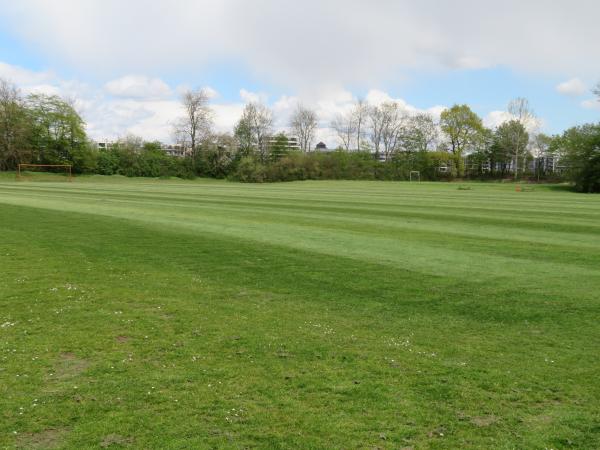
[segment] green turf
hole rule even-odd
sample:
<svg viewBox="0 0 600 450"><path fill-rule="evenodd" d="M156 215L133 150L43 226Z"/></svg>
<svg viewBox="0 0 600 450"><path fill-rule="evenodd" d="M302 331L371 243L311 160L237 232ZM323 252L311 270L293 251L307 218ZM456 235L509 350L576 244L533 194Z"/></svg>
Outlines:
<svg viewBox="0 0 600 450"><path fill-rule="evenodd" d="M75 182L17 183L8 174L0 178L0 448L61 448L401 448L600 448L600 196L575 194L554 186L537 186L534 191L516 192L512 184L470 184L468 190L451 183L322 182L246 185L216 181L141 180L112 177L79 177Z"/></svg>

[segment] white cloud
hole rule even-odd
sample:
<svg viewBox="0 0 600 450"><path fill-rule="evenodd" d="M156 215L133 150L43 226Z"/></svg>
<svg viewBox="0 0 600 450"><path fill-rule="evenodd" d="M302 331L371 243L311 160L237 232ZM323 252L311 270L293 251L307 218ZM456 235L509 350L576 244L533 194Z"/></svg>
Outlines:
<svg viewBox="0 0 600 450"><path fill-rule="evenodd" d="M240 89L239 93L240 97L244 102L249 103L267 103L268 99L267 94L263 93L250 92L245 89Z"/></svg>
<svg viewBox="0 0 600 450"><path fill-rule="evenodd" d="M153 100L169 97L172 93L171 89L165 82L158 78L149 78L145 76L133 75L129 75L110 81L105 84L105 90L111 95L116 97L140 99Z"/></svg>
<svg viewBox="0 0 600 450"><path fill-rule="evenodd" d="M557 92L565 95L574 96L579 96L584 94L588 91L585 83L578 78L573 78L557 85L556 88Z"/></svg>
<svg viewBox="0 0 600 450"><path fill-rule="evenodd" d="M214 89L208 86L203 88L204 92L205 92L209 99L215 99L219 97L219 92Z"/></svg>
<svg viewBox="0 0 600 450"><path fill-rule="evenodd" d="M360 0L306 0L302 2L223 0L217 2L208 0L155 1L137 0L54 0L0 0L0 14L13 33L51 60L82 70L93 71L105 78L131 73L198 72L215 63L234 63L265 79L295 90L302 95L335 83L367 88L399 77L405 70L422 69L450 70L505 66L521 71L566 75L575 71L583 78L596 77L600 70L597 46L600 36L597 18L600 14L600 3L592 0L528 0L482 1L456 0L451 2L398 0L373 3ZM522 32L507 32L507 25Z"/></svg>
<svg viewBox="0 0 600 450"><path fill-rule="evenodd" d="M512 115L506 111L502 111L496 110L498 111L492 111L487 114L483 119L483 123L486 127L494 129L501 125L503 123L509 121L513 119Z"/></svg>
<svg viewBox="0 0 600 450"><path fill-rule="evenodd" d="M47 71L41 71L37 72L26 69L22 67L11 65L0 61L0 77L8 80L11 82L21 85L25 84L30 85L35 84L40 85L56 79L55 75L51 72Z"/></svg>
<svg viewBox="0 0 600 450"><path fill-rule="evenodd" d="M235 125L241 116L244 107L244 103L212 103L211 106L214 112L214 126L216 131L221 132L232 132Z"/></svg>
<svg viewBox="0 0 600 450"><path fill-rule="evenodd" d="M600 109L600 100L596 99L589 99L581 102L581 106L584 108L589 109Z"/></svg>
<svg viewBox="0 0 600 450"><path fill-rule="evenodd" d="M36 84L34 85L30 85L26 86L23 90L25 94L35 94L56 95L61 95L61 90L58 86L49 84Z"/></svg>
<svg viewBox="0 0 600 450"><path fill-rule="evenodd" d="M489 113L483 118L483 122L484 126L494 129L498 127L504 123L517 118L515 116L506 111L502 111L496 110ZM526 130L531 133L539 132L540 129L544 128L545 124L544 120L538 117L532 117L524 123Z"/></svg>

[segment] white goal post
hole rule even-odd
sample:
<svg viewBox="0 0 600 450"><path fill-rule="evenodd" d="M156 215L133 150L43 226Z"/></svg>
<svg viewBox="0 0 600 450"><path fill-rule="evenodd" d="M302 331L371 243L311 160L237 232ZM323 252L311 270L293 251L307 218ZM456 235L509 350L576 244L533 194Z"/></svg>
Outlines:
<svg viewBox="0 0 600 450"><path fill-rule="evenodd" d="M409 181L415 181L420 182L420 171L410 171L409 177Z"/></svg>

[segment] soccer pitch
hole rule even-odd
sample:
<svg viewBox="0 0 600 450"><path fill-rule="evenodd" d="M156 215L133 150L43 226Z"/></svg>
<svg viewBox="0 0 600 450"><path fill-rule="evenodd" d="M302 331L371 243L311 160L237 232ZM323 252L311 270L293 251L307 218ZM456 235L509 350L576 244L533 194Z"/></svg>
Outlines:
<svg viewBox="0 0 600 450"><path fill-rule="evenodd" d="M253 185L214 181L188 181L82 177L73 182L16 182L4 175L0 180L0 448L404 448L600 448L600 196L575 194L554 186L537 186L534 191L516 192L511 184L458 184L327 181Z"/></svg>

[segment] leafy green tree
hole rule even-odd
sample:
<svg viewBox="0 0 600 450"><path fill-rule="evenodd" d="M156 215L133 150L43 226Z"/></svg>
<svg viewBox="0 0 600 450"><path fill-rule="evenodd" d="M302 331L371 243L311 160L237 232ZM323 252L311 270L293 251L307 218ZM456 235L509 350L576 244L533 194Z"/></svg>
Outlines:
<svg viewBox="0 0 600 450"><path fill-rule="evenodd" d="M494 158L493 152L494 136L494 131L488 128L484 127L473 150L467 157L469 173L470 176L492 176L492 166Z"/></svg>
<svg viewBox="0 0 600 450"><path fill-rule="evenodd" d="M253 136L249 121L242 117L234 127L234 136L237 141L239 152L241 157L246 157L251 156L253 152L256 147Z"/></svg>
<svg viewBox="0 0 600 450"><path fill-rule="evenodd" d="M495 133L496 149L505 162L512 161L513 169L516 173L519 159L525 160L527 155L527 147L529 140L529 135L522 123L517 120L511 120L499 126ZM521 165L524 169L525 164Z"/></svg>
<svg viewBox="0 0 600 450"><path fill-rule="evenodd" d="M28 162L31 157L30 146L28 140L30 129L27 113L23 100L16 86L3 79L0 79L0 170L6 170L13 169L20 163Z"/></svg>
<svg viewBox="0 0 600 450"><path fill-rule="evenodd" d="M430 114L424 113L420 113L409 118L401 139L404 150L411 152L424 152L430 150L434 145L438 137L438 131L437 126Z"/></svg>
<svg viewBox="0 0 600 450"><path fill-rule="evenodd" d="M531 140L531 149L535 159L535 174L538 181L539 181L541 177L546 175L546 166L544 163L544 159L548 157L553 156L551 150L553 138L543 133L537 133Z"/></svg>
<svg viewBox="0 0 600 450"><path fill-rule="evenodd" d="M440 119L440 126L446 138L447 147L452 154L457 168L457 173L459 177L464 176L464 165L463 156L466 150L473 148L480 139L483 129L483 125L480 117L470 109L468 105L455 105L448 109L442 112Z"/></svg>
<svg viewBox="0 0 600 450"><path fill-rule="evenodd" d="M34 158L38 163L50 164L73 163L74 155L79 152L83 151L87 144L87 140L84 127L85 123L70 103L59 97L42 94L32 94L27 97L26 105L32 128L30 135L31 146L34 150Z"/></svg>
<svg viewBox="0 0 600 450"><path fill-rule="evenodd" d="M235 127L234 134L239 143L241 153L244 157L255 152L262 162L266 164L268 157L268 139L271 134L273 121L272 113L270 109L264 105L259 103L248 103L245 107L241 117Z"/></svg>
<svg viewBox="0 0 600 450"><path fill-rule="evenodd" d="M563 162L567 167L567 172L569 177L575 184L576 191L585 192L600 192L600 124L587 124L585 125L571 128L565 131L562 136L555 138L552 143L552 149L561 155Z"/></svg>

